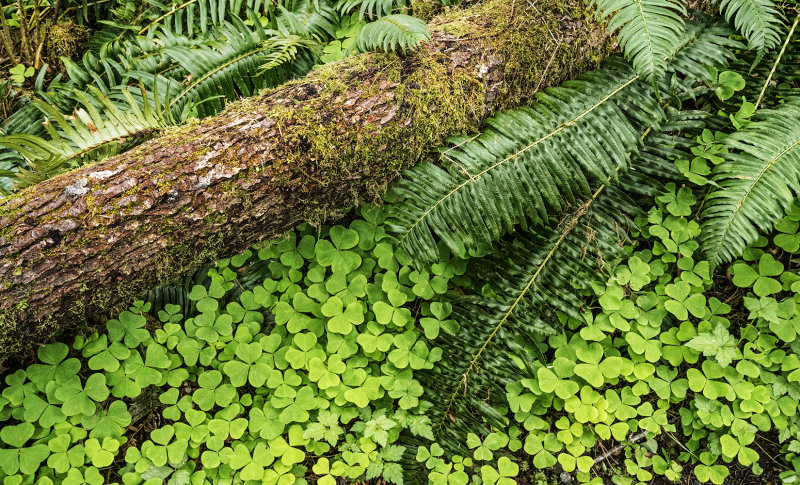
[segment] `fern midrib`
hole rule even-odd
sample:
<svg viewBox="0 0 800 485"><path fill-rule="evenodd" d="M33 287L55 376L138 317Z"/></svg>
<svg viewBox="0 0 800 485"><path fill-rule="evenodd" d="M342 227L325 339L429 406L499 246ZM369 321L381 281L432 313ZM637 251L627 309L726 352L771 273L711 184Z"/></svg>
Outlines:
<svg viewBox="0 0 800 485"><path fill-rule="evenodd" d="M264 50L263 46L259 45L258 47L231 60L219 66L215 69L207 73L185 89L183 92L170 102L170 107L174 106L177 102L193 90L200 84L217 73L220 72L231 65L237 63L243 59L256 54Z"/></svg>
<svg viewBox="0 0 800 485"><path fill-rule="evenodd" d="M642 0L637 0L637 4L639 8L640 16L644 25L644 29L647 37L648 50L650 53L649 61L650 60L651 67L655 72L655 61L656 55L654 51L653 46L652 38L647 20L643 10Z"/></svg>
<svg viewBox="0 0 800 485"><path fill-rule="evenodd" d="M781 158L791 151L800 146L800 138L786 148L779 154L772 159L761 171L757 177L749 184L743 196L737 202L729 217L724 230L721 232L722 236L719 240L721 245L721 241L726 240L734 221L738 216L742 206L763 177L767 174L778 161ZM714 257L719 260L719 251L722 247L718 247Z"/></svg>
<svg viewBox="0 0 800 485"><path fill-rule="evenodd" d="M665 60L668 60L668 65L672 60L673 62L675 57L687 46L700 38L701 35L706 32L706 27L704 27L696 32L696 33L686 38L686 40L675 47L670 54L665 57Z"/></svg>
<svg viewBox="0 0 800 485"><path fill-rule="evenodd" d="M410 226L399 240L398 245L402 245L405 240L421 222L427 218L429 214L457 192L469 184L477 181L485 174L504 164L556 135L565 129L579 121L601 106L622 90L640 78L638 74L624 83L619 85L609 94L577 116L562 124L546 135L508 156L475 175L467 173L470 178L454 188L447 194L435 203Z"/></svg>
<svg viewBox="0 0 800 485"><path fill-rule="evenodd" d="M760 11L754 0L745 0L750 4L753 11L762 31L763 32L767 30L766 24L764 20L762 19ZM762 39L762 47L766 47L763 44L766 39Z"/></svg>
<svg viewBox="0 0 800 485"><path fill-rule="evenodd" d="M393 19L383 18L382 21L389 23L394 25L407 36L409 37L413 37L413 35L410 30L409 30L404 27L398 22Z"/></svg>
<svg viewBox="0 0 800 485"><path fill-rule="evenodd" d="M591 206L606 186L602 184L594 193L592 197L579 207L570 219L566 223L558 239L555 241L545 257L517 297L474 356L462 377L462 381L466 391L466 383L470 374L476 366L483 352L500 329L505 323L528 292L552 258L565 239L577 225L578 221L586 214ZM461 390L460 382L448 400L447 408L436 428L440 428L444 423L457 396Z"/></svg>

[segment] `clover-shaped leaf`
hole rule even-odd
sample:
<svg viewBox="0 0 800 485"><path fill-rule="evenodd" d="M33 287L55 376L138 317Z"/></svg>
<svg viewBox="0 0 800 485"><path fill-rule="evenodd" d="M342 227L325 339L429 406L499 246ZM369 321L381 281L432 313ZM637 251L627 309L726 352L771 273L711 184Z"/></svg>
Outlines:
<svg viewBox="0 0 800 485"><path fill-rule="evenodd" d="M735 92L744 89L745 85L745 80L739 73L732 71L724 71L719 74L715 84L717 85L713 92L722 100L726 100L733 96Z"/></svg>
<svg viewBox="0 0 800 485"><path fill-rule="evenodd" d="M579 388L578 384L570 380L560 378L551 370L545 367L542 367L537 370L538 383L541 390L547 393L555 392L558 397L565 399L573 395L578 392Z"/></svg>
<svg viewBox="0 0 800 485"><path fill-rule="evenodd" d="M215 404L222 407L229 405L237 395L236 389L231 385L222 383L222 374L217 370L213 370L202 373L198 378L198 383L200 387L194 391L192 398L201 410L206 411L210 410Z"/></svg>
<svg viewBox="0 0 800 485"><path fill-rule="evenodd" d="M109 339L116 342L122 342L126 346L130 348L134 348L143 343L145 343L151 338L150 333L143 327L147 324L144 316L135 314L128 311L124 311L120 314L118 319L109 320L106 325L108 333Z"/></svg>
<svg viewBox="0 0 800 485"><path fill-rule="evenodd" d="M498 459L497 465L497 469L489 465L483 465L481 468L481 475L485 484L489 485L493 484L502 485L514 485L518 482L512 478L516 477L519 472L519 466L507 457L503 456Z"/></svg>
<svg viewBox="0 0 800 485"><path fill-rule="evenodd" d="M87 457L96 468L103 468L110 465L113 461L116 453L119 448L120 444L117 439L107 437L102 440L102 442L95 438L87 439L84 443L85 452Z"/></svg>
<svg viewBox="0 0 800 485"><path fill-rule="evenodd" d="M764 252L761 256L758 263L757 270L745 263L738 263L733 265L730 270L734 276L732 280L735 285L741 287L752 287L755 294L760 297L767 296L780 292L782 289L782 283L773 277L783 274L784 266L780 261L776 261L772 255Z"/></svg>
<svg viewBox="0 0 800 485"><path fill-rule="evenodd" d="M18 471L25 475L34 476L43 461L47 459L50 454L48 446L44 444L39 444L27 447L16 449L0 449L0 469L8 475L15 475Z"/></svg>
<svg viewBox="0 0 800 485"><path fill-rule="evenodd" d="M55 396L63 402L62 409L65 415L69 416L80 415L91 416L95 411L96 407L95 402L102 402L108 397L109 391L106 385L106 379L103 374L97 373L91 375L82 386L80 379L76 376L68 380L56 389Z"/></svg>
<svg viewBox="0 0 800 485"><path fill-rule="evenodd" d="M676 283L666 285L665 289L666 293L671 299L666 301L663 306L680 320L687 320L689 312L697 318L702 318L706 312L706 299L704 295L700 293L695 293L690 295L691 287L686 281L680 281Z"/></svg>
<svg viewBox="0 0 800 485"><path fill-rule="evenodd" d="M364 310L360 301L355 301L344 307L342 302L338 297L334 296L329 299L322 307L322 313L329 318L327 325L329 331L345 335L349 334L353 330L354 326L363 323L364 319Z"/></svg>
<svg viewBox="0 0 800 485"><path fill-rule="evenodd" d="M100 439L121 437L124 431L131 423L132 418L125 403L119 400L115 400L110 404L106 410L101 410L91 417L84 418L83 424L86 429L91 430L90 437Z"/></svg>
<svg viewBox="0 0 800 485"><path fill-rule="evenodd" d="M28 367L26 372L29 379L36 384L37 388L41 391L45 391L45 386L51 381L55 381L59 385L77 374L81 367L80 360L73 358L64 360L68 354L69 349L67 345L62 343L55 343L40 347L37 351L38 358L44 364L33 364Z"/></svg>
<svg viewBox="0 0 800 485"><path fill-rule="evenodd" d="M346 365L337 354L333 354L328 357L326 364L318 357L312 358L309 362L309 377L311 381L316 382L319 389L328 389L339 385L340 381L340 375L347 369Z"/></svg>
<svg viewBox="0 0 800 485"><path fill-rule="evenodd" d="M673 182L665 185L667 192L660 196L656 197L656 200L666 205L666 209L673 215L678 217L691 215L691 207L696 203L696 199L689 187L682 187L676 191L676 186Z"/></svg>
<svg viewBox="0 0 800 485"><path fill-rule="evenodd" d="M10 79L15 83L20 84L24 82L26 78L33 76L35 72L34 68L31 66L26 66L20 63L15 66L9 69Z"/></svg>
<svg viewBox="0 0 800 485"><path fill-rule="evenodd" d="M315 253L318 261L322 266L331 267L332 271L336 273L349 273L356 269L361 263L361 256L357 253L349 250L355 247L358 243L358 233L351 229L347 229L341 226L335 226L330 229L330 241L323 239L317 241L315 247Z"/></svg>
<svg viewBox="0 0 800 485"><path fill-rule="evenodd" d="M236 359L225 362L221 367L224 373L230 377L231 383L234 387L241 387L248 382L254 387L261 387L266 381L267 376L272 367L266 358L262 358L263 348L260 342L252 342L250 343L238 343L236 347Z"/></svg>

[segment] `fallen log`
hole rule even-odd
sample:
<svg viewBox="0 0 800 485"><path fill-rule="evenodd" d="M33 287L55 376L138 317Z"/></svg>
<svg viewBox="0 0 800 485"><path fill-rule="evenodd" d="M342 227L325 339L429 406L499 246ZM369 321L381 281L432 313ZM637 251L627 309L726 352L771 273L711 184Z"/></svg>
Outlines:
<svg viewBox="0 0 800 485"><path fill-rule="evenodd" d="M537 89L562 82L595 65L612 49L604 27L596 22L582 0L493 0L435 18L430 25L432 39L410 55L364 54L324 67L299 80L230 105L223 113L170 131L120 156L61 175L0 202L0 360L68 328L99 325L150 287L167 282L207 262L240 252L254 243L277 236L302 220L320 222L353 205L378 199L389 182L449 136L477 130L483 120L493 112L526 103Z"/></svg>

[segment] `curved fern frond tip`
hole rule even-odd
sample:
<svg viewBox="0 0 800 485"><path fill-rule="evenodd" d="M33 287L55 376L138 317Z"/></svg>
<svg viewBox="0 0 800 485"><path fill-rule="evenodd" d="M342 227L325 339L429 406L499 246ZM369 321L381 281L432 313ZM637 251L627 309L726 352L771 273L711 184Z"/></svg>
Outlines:
<svg viewBox="0 0 800 485"><path fill-rule="evenodd" d="M284 36L278 32L273 32L274 36L266 41L262 42L262 46L267 53L259 57L262 62L256 75L262 75L267 71L274 69L291 62L297 57L300 51L304 49L312 52L319 49L320 45L317 41L299 36L295 35Z"/></svg>
<svg viewBox="0 0 800 485"><path fill-rule="evenodd" d="M781 39L781 31L785 25L785 19L773 0L713 0L712 4L718 4L727 21L733 23L737 29L748 41L750 48L757 49L769 49L779 44Z"/></svg>
<svg viewBox="0 0 800 485"><path fill-rule="evenodd" d="M438 255L436 244L439 238L457 255L497 240L516 225L535 226L544 224L553 215L560 215L569 204L575 204L591 195L590 183L616 178L618 172L627 170L631 154L639 149L641 127L656 124L663 118L663 112L648 89L626 63L618 63L614 69L597 70L538 95L538 101L533 106L500 114L488 121L489 129L476 138L453 146L442 154L441 166L426 162L415 165L393 189L401 201L391 207L390 226L401 246L421 263L435 261Z"/></svg>
<svg viewBox="0 0 800 485"><path fill-rule="evenodd" d="M716 264L728 262L741 255L746 247L757 239L760 231L769 231L793 201L800 193L800 98L788 100L774 110L760 110L758 118L743 129L730 135L725 141L730 153L726 155L727 160L715 168L712 179L719 187L707 196L702 214L702 241L704 250L711 261Z"/></svg>
<svg viewBox="0 0 800 485"><path fill-rule="evenodd" d="M403 14L395 14L382 17L372 22L367 23L362 29L357 40L356 44L361 52L380 50L387 52L399 50L404 53L415 48L421 43L430 39L430 34L426 25L422 20Z"/></svg>
<svg viewBox="0 0 800 485"><path fill-rule="evenodd" d="M667 60L674 47L680 43L684 30L685 7L679 2L671 0L592 0L597 7L599 17L603 18L610 17L608 28L610 32L617 32L619 43L626 57L632 64L637 73L649 81L657 80L667 67Z"/></svg>

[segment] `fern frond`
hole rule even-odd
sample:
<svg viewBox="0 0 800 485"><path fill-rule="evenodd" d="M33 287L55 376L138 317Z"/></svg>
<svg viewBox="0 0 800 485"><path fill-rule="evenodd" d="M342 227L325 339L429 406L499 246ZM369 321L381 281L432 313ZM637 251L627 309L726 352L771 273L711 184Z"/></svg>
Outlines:
<svg viewBox="0 0 800 485"><path fill-rule="evenodd" d="M163 13L143 27L138 31L139 35L151 35L157 30L167 31L179 34L185 33L191 35L197 31L205 33L213 27L223 26L226 21L230 21L234 17L242 17L246 11L261 11L265 6L267 0L188 0L169 9L154 0L145 0L149 3L160 5L159 10Z"/></svg>
<svg viewBox="0 0 800 485"><path fill-rule="evenodd" d="M188 273L183 277L171 282L151 288L147 293L145 300L151 304L150 313L155 316L169 304L181 306L181 312L185 319L195 315L196 311L196 303L188 297L194 285L201 285L210 283L211 279L208 275L208 271L216 265L212 264L205 264Z"/></svg>
<svg viewBox="0 0 800 485"><path fill-rule="evenodd" d="M790 26L783 35L781 49L775 48L768 50L745 52L738 54L730 69L740 73L747 81L744 89L736 95L744 96L749 100L756 101L760 97L762 101L759 106L771 107L780 102L783 98L797 96L797 83L800 79L800 25L794 27L794 32Z"/></svg>
<svg viewBox="0 0 800 485"><path fill-rule="evenodd" d="M338 0L335 6L336 10L344 14L358 7L359 9L359 19L363 19L367 16L373 18L389 15L393 12L407 6L406 0Z"/></svg>
<svg viewBox="0 0 800 485"><path fill-rule="evenodd" d="M278 5L279 13L275 19L276 29L280 31L285 35L297 35L305 37L334 38L338 27L338 15L331 6L310 0L301 0L289 6Z"/></svg>
<svg viewBox="0 0 800 485"><path fill-rule="evenodd" d="M193 38L168 32L160 32L153 37L138 36L130 39L116 49L110 49L101 55L97 55L90 51L85 53L79 63L66 58L62 59L72 88L85 89L88 84L96 83L100 86L115 86L125 84L128 78L127 73L134 71L152 73L162 73L173 64L172 60L164 51L168 48L194 48L208 42L204 37ZM174 78L181 73L173 73Z"/></svg>
<svg viewBox="0 0 800 485"><path fill-rule="evenodd" d="M741 49L745 46L737 41L731 39L733 32L726 24L713 22L713 19L703 18L703 21L686 20L684 30L678 43L671 48L667 57L667 70L675 73L682 91L687 92L698 82L710 83L712 79L707 66L711 66L719 69L725 67L735 58L734 49ZM695 15L702 16L699 12Z"/></svg>
<svg viewBox="0 0 800 485"><path fill-rule="evenodd" d="M421 261L432 261L437 257L436 238L442 239L454 253L461 255L483 243L491 243L518 224L539 226L591 194L591 181L604 181L627 169L631 153L637 151L642 126L657 124L664 114L649 90L626 63L618 62L610 69L598 70L537 95L539 101L530 108L523 108L500 114L487 122L489 129L472 140L455 140L456 145L443 153L442 167L424 161L409 170L394 189L403 201L391 207L390 227L402 247Z"/></svg>
<svg viewBox="0 0 800 485"><path fill-rule="evenodd" d="M750 47L754 49L768 49L777 45L780 41L780 32L784 25L784 18L773 0L714 0L712 4L719 4L721 10L724 14L727 21L732 22L748 41Z"/></svg>
<svg viewBox="0 0 800 485"><path fill-rule="evenodd" d="M117 154L132 141L143 138L170 124L164 110L151 106L149 97L142 88L142 109L126 87L120 94L126 99L126 106L121 109L120 105L95 87L89 87L89 93L75 90L75 95L80 101L80 107L69 117L62 114L57 108L40 100L31 101L45 116L44 125L50 140L31 134L13 134L0 137L0 146L16 151L24 158L28 168L20 168L14 177L17 186L21 188L32 185L53 175L87 163L106 158Z"/></svg>
<svg viewBox="0 0 800 485"><path fill-rule="evenodd" d="M431 402L436 403L431 409L437 440L454 452L460 452L468 432L479 433L486 424L502 425L492 419L497 415L488 396L505 396L505 383L518 379L520 366L531 366L546 353L545 336L561 330L564 316L582 320L583 294L589 283L624 253L624 245L628 243L628 232L637 216L644 213L636 200L642 200L649 204L655 195L664 192L660 179L675 180L677 172L671 159L688 157L693 141L680 134L686 130L701 130L704 113L669 110L661 131L651 130L642 136L644 142L639 153L633 157L628 172L621 174L618 181L598 184L589 197L573 206L559 221L530 232L501 240L493 254L477 262L478 287L485 282L491 291L480 296L470 295L454 302L454 317L461 327L457 335L439 343L444 352L442 362L433 370L421 376Z"/></svg>
<svg viewBox="0 0 800 485"><path fill-rule="evenodd" d="M163 50L192 76L185 86L163 80L158 77L144 73L136 73L145 83L157 82L162 86L170 89L170 107L177 110L192 98L202 102L198 107L200 116L208 116L219 112L224 106L225 100L232 100L240 96L251 96L260 89L277 84L286 78L286 74L274 68L261 76L256 75L261 65L260 57L264 54L266 47L262 44L268 38L262 29L251 30L240 21L228 25L224 32L224 41L191 49L184 47L170 47Z"/></svg>
<svg viewBox="0 0 800 485"><path fill-rule="evenodd" d="M505 396L505 384L514 380L522 361L532 363L540 357L544 336L559 328L559 311L579 319L583 302L580 293L584 284L597 274L599 261L612 260L621 255L626 232L637 207L623 192L612 186L600 186L589 198L578 204L559 222L543 228L535 234L520 235L509 241L500 242L495 254L485 259L483 266L489 269L481 280L489 282L497 297L468 296L454 304L453 318L462 326L457 335L439 344L443 351L442 363L419 378L426 388L428 400L436 404L430 410L437 441L454 452L460 452L468 432L479 432L487 425L502 426L499 414L491 409L491 400L487 401L487 396Z"/></svg>
<svg viewBox="0 0 800 485"><path fill-rule="evenodd" d="M772 65L772 67L764 83L755 103L755 109L758 109L764 97L766 92L772 81L773 77L780 66L785 54L787 54L787 49L791 44L792 39L800 21L800 15L797 15L791 27L790 28L785 40Z"/></svg>
<svg viewBox="0 0 800 485"><path fill-rule="evenodd" d="M702 214L702 245L709 259L716 264L730 261L739 256L748 245L758 239L759 231L769 231L775 221L783 217L785 211L800 192L800 97L786 101L775 109L758 111L755 122L750 123L743 129L730 135L724 142L731 152L726 155L727 160L714 168L713 181L720 186L706 197Z"/></svg>
<svg viewBox="0 0 800 485"><path fill-rule="evenodd" d="M14 168L19 166L24 163L24 161L17 152L3 148L0 152L0 196L4 196L10 194L14 189L14 181L18 171Z"/></svg>
<svg viewBox="0 0 800 485"><path fill-rule="evenodd" d="M381 50L385 52L391 52L399 49L405 54L407 50L414 50L420 43L430 39L430 34L425 23L421 20L407 15L399 14L385 16L372 22L367 23L362 29L357 40L358 49L363 52L374 50Z"/></svg>
<svg viewBox="0 0 800 485"><path fill-rule="evenodd" d="M681 3L671 0L592 0L598 9L598 13L601 18L611 17L608 26L609 31L618 33L619 43L626 57L632 64L637 73L649 81L660 77L667 65L667 59L674 46L679 45L684 29L683 17L687 12Z"/></svg>
<svg viewBox="0 0 800 485"><path fill-rule="evenodd" d="M259 74L263 74L264 72L292 62L296 59L300 51L304 50L312 52L319 50L320 44L314 40L295 35L284 36L279 32L273 32L273 37L263 42L262 46L269 52L265 55L261 56L262 63L259 70Z"/></svg>

